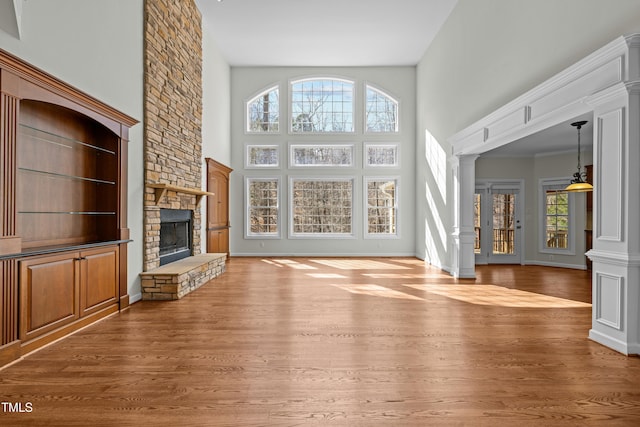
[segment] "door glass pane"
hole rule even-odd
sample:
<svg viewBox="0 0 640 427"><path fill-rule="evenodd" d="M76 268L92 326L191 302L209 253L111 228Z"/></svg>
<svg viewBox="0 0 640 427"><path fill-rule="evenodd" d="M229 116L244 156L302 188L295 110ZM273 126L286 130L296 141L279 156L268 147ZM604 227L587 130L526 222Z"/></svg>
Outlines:
<svg viewBox="0 0 640 427"><path fill-rule="evenodd" d="M475 236L474 251L477 255L481 253L481 194L475 194L474 199L474 222Z"/></svg>
<svg viewBox="0 0 640 427"><path fill-rule="evenodd" d="M514 245L515 229L515 194L493 194L493 254L514 254L515 244Z"/></svg>

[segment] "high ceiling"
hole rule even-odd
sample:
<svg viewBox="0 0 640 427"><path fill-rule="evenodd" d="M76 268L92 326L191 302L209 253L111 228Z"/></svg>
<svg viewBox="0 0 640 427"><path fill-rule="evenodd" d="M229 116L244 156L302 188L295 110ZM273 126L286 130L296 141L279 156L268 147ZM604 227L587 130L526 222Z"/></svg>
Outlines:
<svg viewBox="0 0 640 427"><path fill-rule="evenodd" d="M362 66L412 66L418 63L455 6L457 0L224 0L196 0L204 22L226 60L232 66L324 66L339 67ZM569 125L572 120L485 154L485 156L533 156L548 153L568 152L577 149L576 130ZM582 148L589 149L592 145L592 126L589 122L583 129Z"/></svg>
<svg viewBox="0 0 640 427"><path fill-rule="evenodd" d="M456 4L456 0L223 0L196 0L204 21L230 66L400 66L417 64Z"/></svg>

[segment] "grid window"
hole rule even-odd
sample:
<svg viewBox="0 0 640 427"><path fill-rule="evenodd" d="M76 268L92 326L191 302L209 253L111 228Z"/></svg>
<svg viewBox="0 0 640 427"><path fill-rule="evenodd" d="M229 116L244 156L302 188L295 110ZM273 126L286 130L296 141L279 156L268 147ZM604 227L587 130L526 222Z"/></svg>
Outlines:
<svg viewBox="0 0 640 427"><path fill-rule="evenodd" d="M398 147L394 143L393 145L367 144L365 147L365 153L366 157L365 161L365 165L369 167L393 167L398 166Z"/></svg>
<svg viewBox="0 0 640 427"><path fill-rule="evenodd" d="M290 149L291 151L290 159L292 167L301 167L324 166L330 167L335 166L341 167L353 165L353 145L291 145Z"/></svg>
<svg viewBox="0 0 640 427"><path fill-rule="evenodd" d="M279 165L279 146L275 145L246 145L246 167L251 168L277 168Z"/></svg>
<svg viewBox="0 0 640 427"><path fill-rule="evenodd" d="M380 236L387 235L397 235L397 179L373 178L368 178L366 182L367 212L367 234Z"/></svg>
<svg viewBox="0 0 640 427"><path fill-rule="evenodd" d="M569 249L569 194L567 191L555 189L547 189L545 193L546 202L545 223L545 228L546 232L545 239L545 248L552 249Z"/></svg>
<svg viewBox="0 0 640 427"><path fill-rule="evenodd" d="M247 213L248 219L246 236L275 237L279 236L279 180L268 178L249 178L247 181Z"/></svg>
<svg viewBox="0 0 640 427"><path fill-rule="evenodd" d="M279 91L278 86L268 89L252 99L247 104L247 132L263 133L279 132Z"/></svg>
<svg viewBox="0 0 640 427"><path fill-rule="evenodd" d="M352 235L352 212L353 190L353 179L304 179L292 178L290 187L292 208L291 221L291 235L339 236Z"/></svg>
<svg viewBox="0 0 640 427"><path fill-rule="evenodd" d="M389 96L377 89L367 86L366 93L366 132L398 132L398 102Z"/></svg>
<svg viewBox="0 0 640 427"><path fill-rule="evenodd" d="M291 84L291 131L295 133L310 133L353 132L353 98L354 84L349 81L334 79L297 80Z"/></svg>

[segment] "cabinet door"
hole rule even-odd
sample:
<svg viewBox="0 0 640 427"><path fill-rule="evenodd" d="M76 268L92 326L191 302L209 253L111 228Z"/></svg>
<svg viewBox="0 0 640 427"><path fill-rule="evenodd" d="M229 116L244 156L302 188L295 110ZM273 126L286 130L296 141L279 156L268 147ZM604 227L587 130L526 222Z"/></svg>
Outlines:
<svg viewBox="0 0 640 427"><path fill-rule="evenodd" d="M228 209L228 176L218 171L211 172L211 170L208 175L208 187L215 195L208 198L208 210L209 214L208 221L208 227L213 227L228 226L229 222Z"/></svg>
<svg viewBox="0 0 640 427"><path fill-rule="evenodd" d="M107 247L88 251L84 251L80 253L81 263L81 272L82 276L80 297L81 305L81 316L85 316L113 304L118 303L118 294L119 284L118 277L119 265L118 247Z"/></svg>
<svg viewBox="0 0 640 427"><path fill-rule="evenodd" d="M20 262L21 340L26 341L72 322L79 318L79 253L75 252L28 259Z"/></svg>
<svg viewBox="0 0 640 427"><path fill-rule="evenodd" d="M224 253L229 254L229 228L222 228L220 229L213 229L207 230L207 251L210 253Z"/></svg>

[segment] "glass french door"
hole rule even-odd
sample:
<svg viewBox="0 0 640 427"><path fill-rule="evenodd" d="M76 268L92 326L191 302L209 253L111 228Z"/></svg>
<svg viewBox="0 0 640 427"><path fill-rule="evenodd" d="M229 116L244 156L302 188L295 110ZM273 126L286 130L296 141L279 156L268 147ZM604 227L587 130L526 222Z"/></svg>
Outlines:
<svg viewBox="0 0 640 427"><path fill-rule="evenodd" d="M477 186L474 202L475 251L477 264L503 263L516 264L521 263L521 239L522 229L520 219L521 206L520 182L513 183L487 183Z"/></svg>

